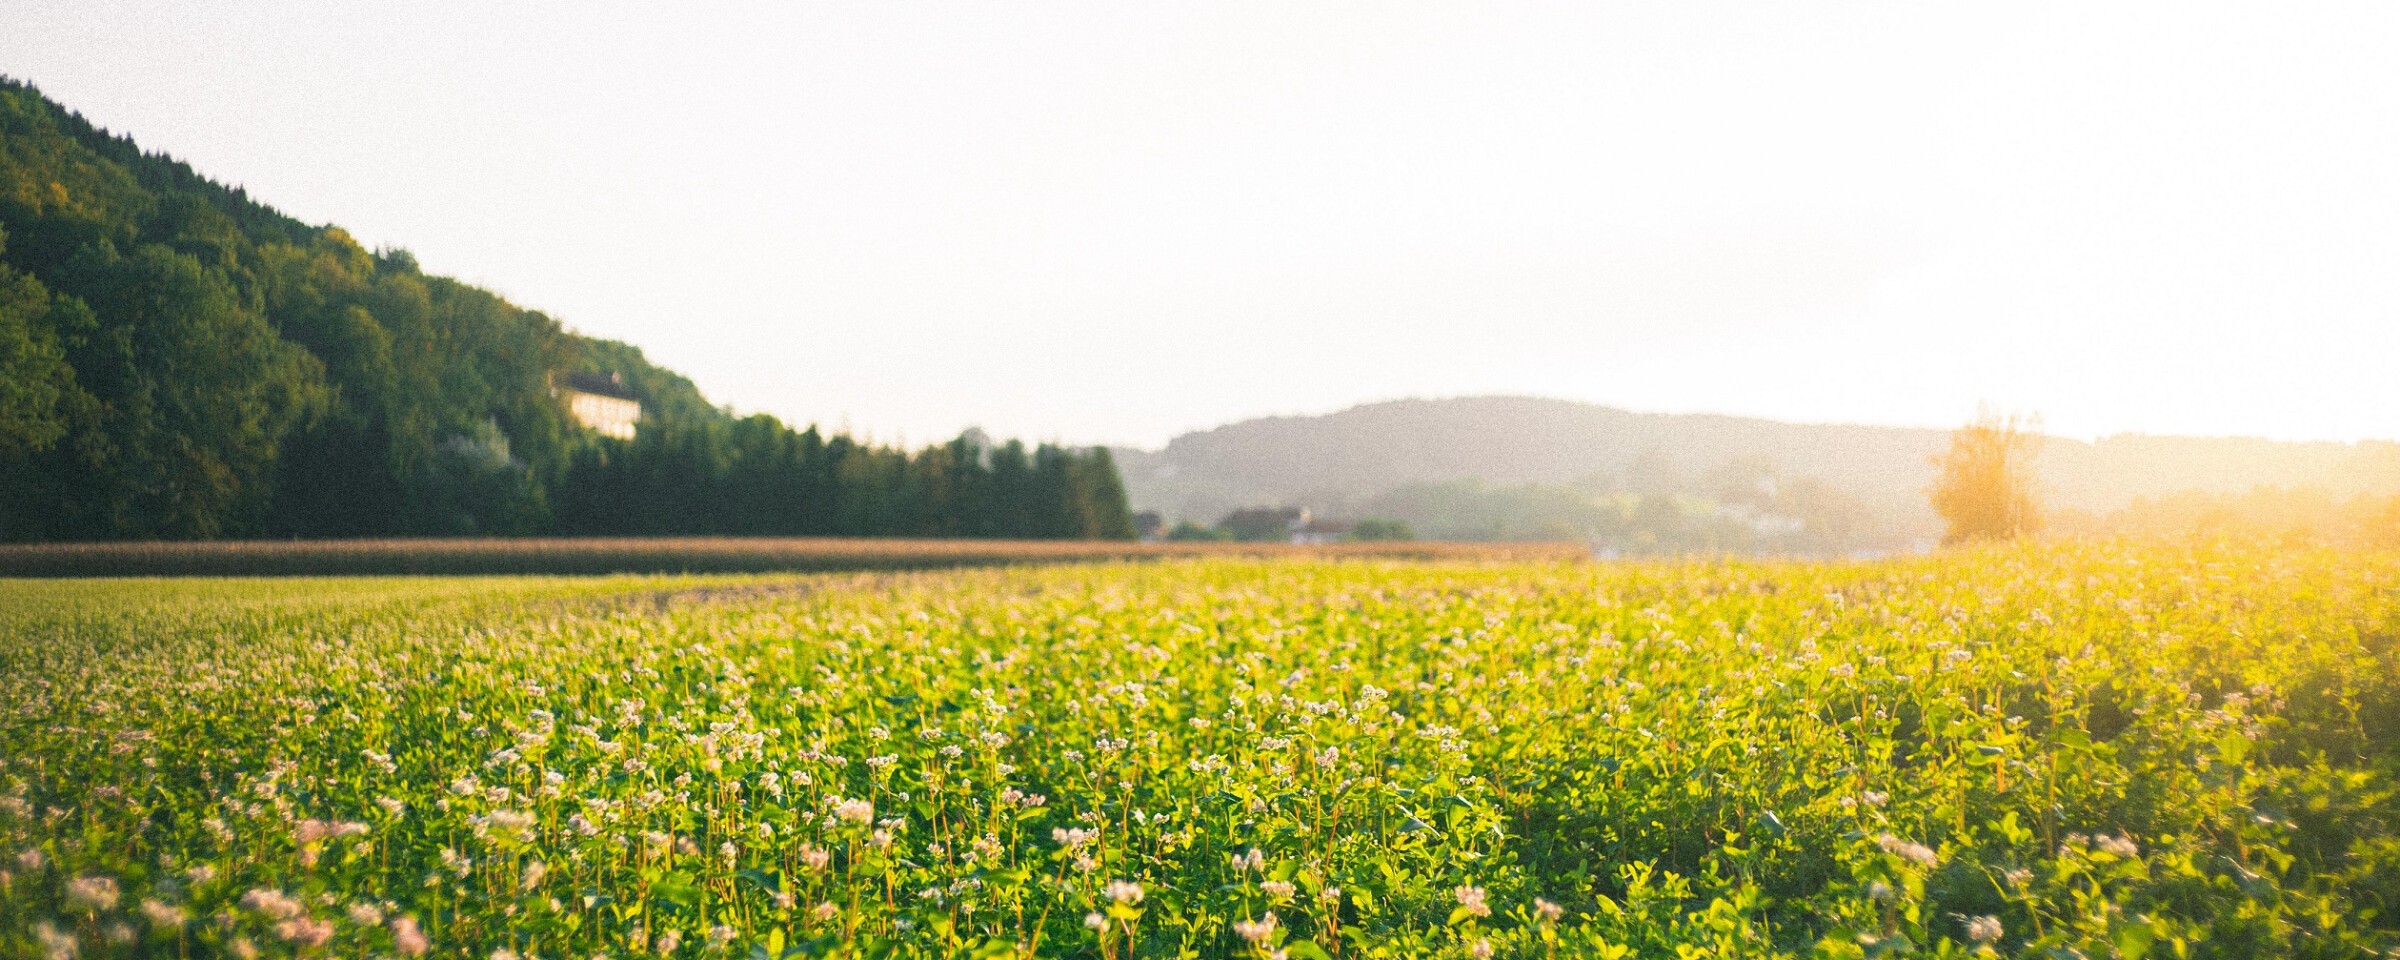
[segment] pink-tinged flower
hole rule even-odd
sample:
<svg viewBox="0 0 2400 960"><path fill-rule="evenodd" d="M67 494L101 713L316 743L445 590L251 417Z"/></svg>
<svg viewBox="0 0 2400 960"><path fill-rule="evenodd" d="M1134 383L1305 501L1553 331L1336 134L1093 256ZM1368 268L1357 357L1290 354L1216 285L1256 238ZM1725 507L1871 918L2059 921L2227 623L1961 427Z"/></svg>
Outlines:
<svg viewBox="0 0 2400 960"><path fill-rule="evenodd" d="M2003 935L2004 929L1997 916L1985 915L1969 919L1966 924L1966 932L1969 938L1979 944L1987 944L1997 940Z"/></svg>
<svg viewBox="0 0 2400 960"><path fill-rule="evenodd" d="M187 914L184 909L152 899L145 899L140 905L140 910L143 915L155 928L179 928L187 921Z"/></svg>
<svg viewBox="0 0 2400 960"><path fill-rule="evenodd" d="M34 924L33 932L42 949L45 960L72 960L77 954L79 947L74 933L70 931L61 931L48 921L41 921Z"/></svg>
<svg viewBox="0 0 2400 960"><path fill-rule="evenodd" d="M96 913L114 908L119 898L119 889L115 880L106 877L88 876L78 876L67 883L65 893L70 908L87 913Z"/></svg>
<svg viewBox="0 0 2400 960"><path fill-rule="evenodd" d="M1273 912L1268 912L1257 921L1238 921L1233 924L1234 931L1246 941L1254 945L1264 945L1278 927L1278 920Z"/></svg>
<svg viewBox="0 0 2400 960"><path fill-rule="evenodd" d="M1929 869L1937 864L1938 858L1935 852L1925 845L1905 840L1888 833L1880 836L1877 843L1883 851L1913 863L1920 867Z"/></svg>
<svg viewBox="0 0 2400 960"><path fill-rule="evenodd" d="M1144 892L1140 884L1132 881L1122 880L1112 880L1105 888L1106 896L1114 902L1122 904L1138 904L1143 900Z"/></svg>
<svg viewBox="0 0 2400 960"><path fill-rule="evenodd" d="M1461 886L1454 889L1454 897L1460 905L1471 917L1488 917L1492 913L1487 901L1487 893L1485 889L1477 886Z"/></svg>
<svg viewBox="0 0 2400 960"><path fill-rule="evenodd" d="M240 904L273 920L287 920L297 917L305 911L304 905L280 891L269 888L257 888L246 892L240 900Z"/></svg>
<svg viewBox="0 0 2400 960"><path fill-rule="evenodd" d="M1563 914L1563 908L1557 903L1540 898L1535 898L1534 903L1535 912L1540 919L1546 922L1557 922Z"/></svg>
<svg viewBox="0 0 2400 960"><path fill-rule="evenodd" d="M403 956L413 958L423 956L429 949L430 943L414 918L405 916L393 919L390 925L396 948Z"/></svg>
<svg viewBox="0 0 2400 960"><path fill-rule="evenodd" d="M278 923L274 929L276 936L288 943L307 948L320 947L330 940L334 932L333 924L329 921L323 921L306 918L296 918Z"/></svg>

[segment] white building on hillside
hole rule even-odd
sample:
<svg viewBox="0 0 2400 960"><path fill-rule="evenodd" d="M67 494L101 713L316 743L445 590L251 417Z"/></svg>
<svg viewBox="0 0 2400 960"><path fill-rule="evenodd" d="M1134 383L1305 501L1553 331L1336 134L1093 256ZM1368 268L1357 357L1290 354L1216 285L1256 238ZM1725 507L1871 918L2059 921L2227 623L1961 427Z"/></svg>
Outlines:
<svg viewBox="0 0 2400 960"><path fill-rule="evenodd" d="M617 374L571 373L559 379L556 390L567 402L569 412L577 421L601 435L619 439L633 439L642 411L641 406Z"/></svg>

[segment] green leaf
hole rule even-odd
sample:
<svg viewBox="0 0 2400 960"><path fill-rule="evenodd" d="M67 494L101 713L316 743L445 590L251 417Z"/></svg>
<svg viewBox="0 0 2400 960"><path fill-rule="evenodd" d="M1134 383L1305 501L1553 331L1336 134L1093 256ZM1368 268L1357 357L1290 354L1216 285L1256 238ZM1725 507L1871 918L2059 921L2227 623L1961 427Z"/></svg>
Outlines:
<svg viewBox="0 0 2400 960"><path fill-rule="evenodd" d="M1283 950L1287 956L1296 960L1332 960L1331 956L1321 947L1310 940L1299 940L1285 944Z"/></svg>

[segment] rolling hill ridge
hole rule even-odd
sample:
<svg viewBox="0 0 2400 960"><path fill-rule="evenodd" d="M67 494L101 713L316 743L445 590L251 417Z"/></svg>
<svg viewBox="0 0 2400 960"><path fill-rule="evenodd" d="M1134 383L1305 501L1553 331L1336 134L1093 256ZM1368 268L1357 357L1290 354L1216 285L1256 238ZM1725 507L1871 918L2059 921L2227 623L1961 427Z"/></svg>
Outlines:
<svg viewBox="0 0 2400 960"><path fill-rule="evenodd" d="M1772 516L1797 487L1846 516L1854 534L1845 547L1889 549L1934 537L1940 528L1923 495L1935 473L1930 459L1947 445L1948 430L1798 423L1722 415L1641 413L1598 405L1535 397L1484 396L1373 402L1330 414L1252 419L1176 437L1160 450L1117 449L1133 508L1204 523L1244 505L1298 506L1334 516L1399 515L1429 535L1473 538L1592 533L1538 518L1492 519L1480 528L1441 513L1477 501L1484 512L1510 512L1494 496L1545 502L1681 496L1706 511L1734 503L1755 518ZM2400 443L2347 443L2124 435L2091 442L2050 436L2037 460L2046 500L2053 508L2098 513L2189 490L2232 493L2259 487L2318 487L2337 495L2400 493ZM1541 512L1538 504L1517 504L1515 513Z"/></svg>

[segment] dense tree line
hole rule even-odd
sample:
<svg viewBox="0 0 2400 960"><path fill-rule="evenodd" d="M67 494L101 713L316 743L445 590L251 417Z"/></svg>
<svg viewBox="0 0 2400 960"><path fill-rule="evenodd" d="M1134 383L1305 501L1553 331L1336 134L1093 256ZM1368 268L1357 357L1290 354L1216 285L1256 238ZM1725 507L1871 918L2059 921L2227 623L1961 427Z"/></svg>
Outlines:
<svg viewBox="0 0 2400 960"><path fill-rule="evenodd" d="M404 251L370 253L337 227L306 225L92 125L21 84L0 78L0 540L572 533L693 533L1129 537L1123 490L1106 452L960 440L911 453L713 408L687 379L648 363L633 346L572 335L555 320L467 284L424 274ZM641 432L631 441L600 438L571 419L553 384L571 372L614 374L645 407Z"/></svg>
<svg viewBox="0 0 2400 960"><path fill-rule="evenodd" d="M764 415L699 421L681 428L644 431L632 441L605 440L580 448L558 495L556 511L562 530L579 534L879 535L1032 538L1131 538L1133 531L1118 474L1105 448L1082 452L1046 444L1029 451L1020 441L991 446L974 433L914 453L858 443L845 436L824 437L814 428L796 432ZM649 509L623 510L623 504L651 504Z"/></svg>

